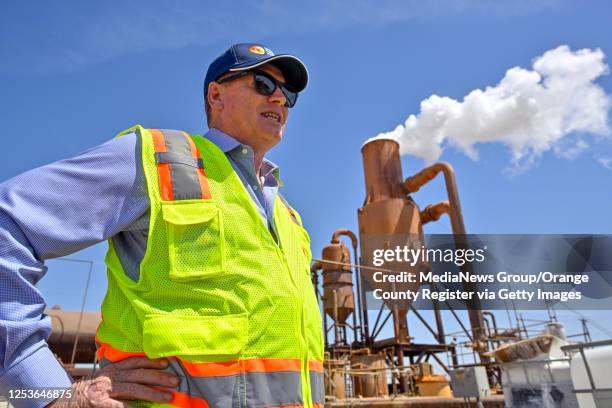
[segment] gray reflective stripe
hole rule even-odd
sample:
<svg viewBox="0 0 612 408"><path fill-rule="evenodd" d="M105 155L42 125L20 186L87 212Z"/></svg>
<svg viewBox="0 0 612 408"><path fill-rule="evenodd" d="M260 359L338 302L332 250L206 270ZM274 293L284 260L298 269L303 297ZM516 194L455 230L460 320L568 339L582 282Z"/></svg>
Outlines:
<svg viewBox="0 0 612 408"><path fill-rule="evenodd" d="M170 366L163 370L178 375L181 380L179 386L169 389L194 397L206 400L211 408L228 408L276 406L303 405L303 401L301 389L301 372L250 372L239 374L220 376L190 376L178 359L169 358ZM310 372L313 394L313 402L318 403L324 402L322 374ZM109 360L103 358L99 361L101 367L111 364ZM314 386L313 377L319 386ZM317 389L321 391L320 397Z"/></svg>
<svg viewBox="0 0 612 408"><path fill-rule="evenodd" d="M202 192L199 181L196 168L190 164L186 164L179 160L175 162L170 161L170 173L172 182L173 200L202 199ZM167 152L173 157L179 157L183 156L192 157L191 146L185 135L181 131L164 129L160 129L164 136Z"/></svg>
<svg viewBox="0 0 612 408"><path fill-rule="evenodd" d="M240 375L217 376L211 377L191 377L179 361L175 359L169 359L169 366L164 371L177 375L180 379L180 384L176 387L166 387L166 388L194 397L206 400L210 408L238 408L244 405L244 391L241 392L241 388L244 389L243 381L240 381ZM100 366L103 367L112 362L104 358L100 360ZM240 398L242 395L242 403Z"/></svg>
<svg viewBox="0 0 612 408"><path fill-rule="evenodd" d="M246 395L249 406L254 406L258 407L265 406L297 405L303 405L301 389L301 376L300 372L285 372L246 373Z"/></svg>
<svg viewBox="0 0 612 408"><path fill-rule="evenodd" d="M189 156L182 155L170 152L159 152L155 154L156 156L156 162L159 164L165 163L176 164L182 164L193 167L198 168L203 168L203 163L202 159Z"/></svg>
<svg viewBox="0 0 612 408"><path fill-rule="evenodd" d="M310 378L311 392L313 403L317 403L324 404L325 400L324 389L324 373L314 372L310 371Z"/></svg>
<svg viewBox="0 0 612 408"><path fill-rule="evenodd" d="M207 377L191 377L183 367L179 360L173 359L169 359L170 365L166 370L178 375L181 381L178 387L174 388L177 391L190 396L205 399L210 407L229 408L238 408L240 405L240 387L241 383L239 374L234 375Z"/></svg>
<svg viewBox="0 0 612 408"><path fill-rule="evenodd" d="M182 132L177 130L165 129L158 129L163 133L165 140L167 151L174 153L179 155L192 156L191 151L190 145Z"/></svg>

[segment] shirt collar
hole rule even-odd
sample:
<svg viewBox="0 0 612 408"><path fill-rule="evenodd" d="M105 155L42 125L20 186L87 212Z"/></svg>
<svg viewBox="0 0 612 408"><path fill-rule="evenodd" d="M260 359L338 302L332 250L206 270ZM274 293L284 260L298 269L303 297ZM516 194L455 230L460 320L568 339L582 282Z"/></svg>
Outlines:
<svg viewBox="0 0 612 408"><path fill-rule="evenodd" d="M227 154L231 151L239 147L251 147L242 144L236 139L220 130L215 128L210 128L208 132L203 136L209 140L225 153ZM280 179L278 165L269 160L264 157L259 175L267 179L271 174L281 188L283 185Z"/></svg>
<svg viewBox="0 0 612 408"><path fill-rule="evenodd" d="M212 128L203 136L212 142L220 149L225 153L226 153L241 145L242 144L231 136L215 128Z"/></svg>

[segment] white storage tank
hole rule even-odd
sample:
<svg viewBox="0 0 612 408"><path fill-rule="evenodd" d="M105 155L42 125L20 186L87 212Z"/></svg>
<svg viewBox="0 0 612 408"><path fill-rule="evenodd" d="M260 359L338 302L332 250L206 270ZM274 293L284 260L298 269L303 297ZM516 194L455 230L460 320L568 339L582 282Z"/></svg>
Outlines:
<svg viewBox="0 0 612 408"><path fill-rule="evenodd" d="M571 362L571 375L574 389L580 408L607 408L612 407L612 340L601 341L588 343L582 343L563 347L564 351L569 352L573 354Z"/></svg>
<svg viewBox="0 0 612 408"><path fill-rule="evenodd" d="M577 399L573 392L570 374L570 365L569 360L545 360L519 361L502 365L502 381L505 401L508 408L530 408L534 407L549 408L578 408Z"/></svg>
<svg viewBox="0 0 612 408"><path fill-rule="evenodd" d="M570 372L570 359L561 351L561 347L567 344L562 326L558 322L548 326L543 334L532 338L505 345L489 353L501 364L503 391L506 408L578 408L578 402L573 390Z"/></svg>

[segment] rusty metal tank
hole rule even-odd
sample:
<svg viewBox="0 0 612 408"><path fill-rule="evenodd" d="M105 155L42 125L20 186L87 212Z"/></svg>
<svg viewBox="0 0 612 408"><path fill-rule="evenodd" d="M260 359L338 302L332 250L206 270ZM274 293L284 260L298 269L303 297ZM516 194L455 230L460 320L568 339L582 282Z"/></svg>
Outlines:
<svg viewBox="0 0 612 408"><path fill-rule="evenodd" d="M399 151L399 145L396 141L387 139L378 139L365 144L362 148L365 178L366 196L363 206L358 210L359 229L362 264L366 266L362 271L363 281L366 286L379 288L389 292L416 291L420 283L379 283L373 281L373 272L377 270L416 272L428 267L419 262L412 267L406 262L387 262L379 268L374 262L374 250L393 250L398 247L421 248L423 244L423 232L419 208L407 194L403 187L403 179ZM399 320L403 321L410 306L410 301L405 299L400 301L385 301L390 309L396 308Z"/></svg>
<svg viewBox="0 0 612 408"><path fill-rule="evenodd" d="M355 312L355 301L353 288L352 275L350 264L350 253L348 248L343 242L332 242L322 250L323 287L324 311L328 315L334 320L336 324L344 324L351 313Z"/></svg>
<svg viewBox="0 0 612 408"><path fill-rule="evenodd" d="M376 354L372 355L353 355L351 358L351 367L353 386L353 392L355 397L378 397L387 396L389 393L387 382L387 374L388 370L384 354Z"/></svg>
<svg viewBox="0 0 612 408"><path fill-rule="evenodd" d="M403 179L399 151L399 145L396 141L387 139L380 139L369 142L362 147L362 152L365 178L366 196L363 207L358 210L360 234L366 233L373 234L395 234L412 233L417 234L422 232L419 209L414 202L406 197L406 193L403 188Z"/></svg>

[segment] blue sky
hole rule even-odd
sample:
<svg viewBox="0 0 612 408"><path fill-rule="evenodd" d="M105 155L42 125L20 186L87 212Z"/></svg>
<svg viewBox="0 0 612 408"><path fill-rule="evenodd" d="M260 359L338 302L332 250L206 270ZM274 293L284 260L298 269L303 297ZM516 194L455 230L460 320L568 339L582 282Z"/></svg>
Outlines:
<svg viewBox="0 0 612 408"><path fill-rule="evenodd" d="M280 165L285 195L300 212L311 233L313 252L317 257L337 227L357 230L356 210L363 203L364 193L360 147L365 140L402 124L410 114L419 114L420 102L435 94L460 100L474 89L495 86L513 66L531 69L533 59L561 45L602 50L607 64L612 53L612 6L607 1L384 1L242 2L221 3L195 1L3 2L0 14L0 110L5 143L10 147L0 169L0 181L34 167L70 156L105 141L136 122L148 127L179 128L198 134L206 130L202 106L202 81L209 62L234 42L260 42L278 53L291 52L304 60L309 68L311 82L290 115L284 141L269 156ZM573 132L564 140L585 142L588 146L570 159L546 150L517 175L507 172L512 156L507 146L496 142L476 145L480 159L473 160L451 145L440 158L455 166L467 230L474 233L612 233L612 216L608 207L612 199L612 144L610 135ZM56 260L48 262L49 272L40 284L50 305L60 304L67 309L79 309L88 266ZM87 309L97 309L104 292L103 244L71 256L95 262ZM446 199L439 179L413 196L421 206ZM402 161L405 178L425 165L421 158L403 156ZM612 93L612 78L605 74L594 81L608 95ZM431 233L449 232L449 223L445 220L425 229Z"/></svg>

